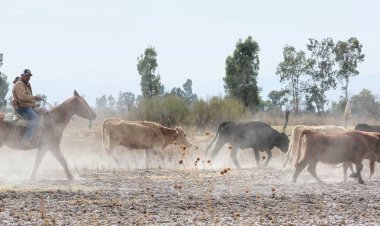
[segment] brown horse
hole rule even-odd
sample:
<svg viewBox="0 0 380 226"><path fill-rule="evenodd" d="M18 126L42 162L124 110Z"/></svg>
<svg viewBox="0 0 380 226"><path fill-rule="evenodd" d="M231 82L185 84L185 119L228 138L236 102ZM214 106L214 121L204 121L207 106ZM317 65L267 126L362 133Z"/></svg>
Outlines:
<svg viewBox="0 0 380 226"><path fill-rule="evenodd" d="M63 133L64 130L74 115L91 120L97 118L95 113L84 99L74 90L74 96L65 101L51 110L46 112L44 115L40 132L40 136L33 136L33 146L27 147L21 145L20 142L22 134L25 129L2 121L0 120L0 147L4 144L12 149L23 150L38 149L35 161L34 168L32 172L31 179L35 179L36 172L40 164L43 157L49 149L54 156L55 156L64 169L68 179L72 181L73 177L69 170L65 159L61 151L60 145ZM0 118L1 118L2 113L0 113Z"/></svg>

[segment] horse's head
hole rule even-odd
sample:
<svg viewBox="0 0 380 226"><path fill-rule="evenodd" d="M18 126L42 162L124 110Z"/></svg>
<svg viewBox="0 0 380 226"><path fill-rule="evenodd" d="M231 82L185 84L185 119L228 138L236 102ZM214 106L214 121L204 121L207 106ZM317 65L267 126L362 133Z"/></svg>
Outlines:
<svg viewBox="0 0 380 226"><path fill-rule="evenodd" d="M74 103L74 113L78 115L80 117L92 120L96 118L96 114L93 110L88 104L84 98L80 96L76 90L74 90L74 96L72 100Z"/></svg>

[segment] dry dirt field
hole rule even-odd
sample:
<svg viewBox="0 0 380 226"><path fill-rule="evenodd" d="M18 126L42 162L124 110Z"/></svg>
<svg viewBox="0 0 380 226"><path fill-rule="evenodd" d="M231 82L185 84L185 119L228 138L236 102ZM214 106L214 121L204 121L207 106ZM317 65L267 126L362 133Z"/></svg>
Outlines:
<svg viewBox="0 0 380 226"><path fill-rule="evenodd" d="M368 181L368 162L364 161L364 170L363 174L366 184L360 185L352 179L343 184L342 168L322 164L318 166L317 173L328 185L319 185L305 169L301 174L296 185L291 182L293 168L281 169L281 163L285 155L276 151L268 167L255 167L253 154L248 150L242 150L239 154L239 161L244 169L237 170L228 157L228 147L224 147L215 160L209 163L203 152L214 134L207 135L205 131L188 131L194 146L187 150L182 150L177 146L171 146L169 150L175 152L173 159L162 162L158 156L152 156L149 161L150 169L145 169L144 155L138 151L127 151L121 148L116 151L122 165L117 166L111 158L102 151L98 128L88 129L84 126L80 129L67 129L61 146L70 168L75 176L75 181L67 181L62 169L50 153L46 155L37 174L37 181L33 182L29 181L36 151L15 151L2 147L0 151L0 225L380 225L380 170L377 169L371 181Z"/></svg>

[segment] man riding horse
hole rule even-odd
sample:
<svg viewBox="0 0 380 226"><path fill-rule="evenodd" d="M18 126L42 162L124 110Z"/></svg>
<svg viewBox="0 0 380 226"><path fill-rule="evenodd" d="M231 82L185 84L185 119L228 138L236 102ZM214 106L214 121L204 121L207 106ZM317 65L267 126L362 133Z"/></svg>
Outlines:
<svg viewBox="0 0 380 226"><path fill-rule="evenodd" d="M25 150L38 149L37 151L35 163L32 172L31 179L35 179L36 173L42 159L49 150L59 162L64 169L68 179L74 179L69 169L60 147L63 133L69 123L74 115L78 116L85 119L92 120L96 118L96 114L92 108L88 104L84 98L80 96L76 90L74 90L74 95L62 103L53 107L50 110L45 112L43 119L41 122L41 127L39 139L35 136L30 137L34 140L29 146L21 145L20 142L22 136L23 128L12 122L4 121L5 115L4 113L0 112L0 148L4 145L12 149L19 150ZM36 100L29 89L27 94L30 95L28 101L32 102ZM17 81L18 85L28 84L26 83L18 83L23 81ZM30 105L27 106L33 111L33 107ZM30 71L26 71L25 75L31 72ZM22 104L21 107L25 108Z"/></svg>
<svg viewBox="0 0 380 226"><path fill-rule="evenodd" d="M37 114L33 109L35 106L35 101L39 101L43 99L38 96L33 96L31 86L29 82L32 75L30 69L25 69L18 80L14 82L13 90L12 91L13 97L12 104L16 112L21 116L29 120L27 125L26 130L20 143L25 146L32 146L31 141L32 141L32 137L35 133L38 128L38 122L39 118Z"/></svg>

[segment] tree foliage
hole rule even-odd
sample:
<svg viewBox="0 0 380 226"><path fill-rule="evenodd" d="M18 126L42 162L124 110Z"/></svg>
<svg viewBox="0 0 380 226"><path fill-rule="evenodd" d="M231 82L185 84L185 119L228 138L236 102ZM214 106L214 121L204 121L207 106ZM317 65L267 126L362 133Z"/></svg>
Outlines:
<svg viewBox="0 0 380 226"><path fill-rule="evenodd" d="M359 72L357 69L359 63L363 62L365 55L361 53L362 48L362 44L354 36L346 42L342 41L338 41L334 49L335 56L335 60L339 66L337 74L339 80L343 82L342 90L344 91L346 100L348 100L348 85L350 77L358 76Z"/></svg>
<svg viewBox="0 0 380 226"><path fill-rule="evenodd" d="M196 94L193 93L192 88L192 81L191 79L187 79L187 80L183 85L183 91L181 88L175 87L171 90L170 94L173 94L178 96L184 98L187 104L190 104L194 102L198 99Z"/></svg>
<svg viewBox="0 0 380 226"><path fill-rule="evenodd" d="M228 97L236 98L242 102L244 106L248 107L252 109L256 107L259 103L259 90L257 84L257 78L259 67L259 46L257 42L253 40L250 35L243 43L241 39L237 42L236 47L232 55L227 57L226 62L226 75L223 79L225 83L224 85L225 91Z"/></svg>
<svg viewBox="0 0 380 226"><path fill-rule="evenodd" d="M289 90L282 90L278 91L274 90L268 94L269 101L271 106L270 107L272 108L277 107L280 109L289 101L287 95L288 97Z"/></svg>
<svg viewBox="0 0 380 226"><path fill-rule="evenodd" d="M324 112L324 107L327 102L326 97L326 91L336 87L336 80L335 76L336 72L334 68L335 63L333 49L334 51L334 41L330 38L326 38L320 41L313 39L309 39L309 44L307 44L307 48L310 53L310 57L307 61L307 72L311 77L311 83L307 90L308 95L306 97L309 104L314 103L318 113Z"/></svg>
<svg viewBox="0 0 380 226"><path fill-rule="evenodd" d="M100 97L96 98L96 108L98 112L99 113L105 116L111 116L115 115L115 98L111 95L103 95Z"/></svg>
<svg viewBox="0 0 380 226"><path fill-rule="evenodd" d="M135 106L136 98L134 94L130 92L119 92L119 94L117 102L117 109L120 115L127 116L129 111L131 111Z"/></svg>
<svg viewBox="0 0 380 226"><path fill-rule="evenodd" d="M6 96L9 90L9 84L7 81L7 77L4 73L0 71L0 109L4 110L6 108L7 104ZM0 53L0 69L3 63L3 55L4 54Z"/></svg>
<svg viewBox="0 0 380 226"><path fill-rule="evenodd" d="M353 115L360 116L371 117L377 119L380 117L380 105L379 98L374 95L373 95L371 91L367 89L363 89L360 93L351 97L351 102L350 100L351 106L351 110Z"/></svg>
<svg viewBox="0 0 380 226"><path fill-rule="evenodd" d="M296 114L298 114L300 105L300 101L304 88L304 84L301 80L301 76L305 74L306 70L306 60L305 53L302 51L297 52L295 48L291 46L285 46L283 50L283 61L278 65L277 69L276 74L280 75L280 82L287 82L286 89L289 90L292 97L293 108ZM281 93L272 93L272 95L282 94L282 95L286 94L283 92Z"/></svg>
<svg viewBox="0 0 380 226"><path fill-rule="evenodd" d="M138 57L138 61L137 68L138 72L141 76L141 82L140 82L142 94L144 98L149 98L163 94L164 90L164 86L161 84L160 79L160 75L156 75L156 70L158 66L157 59L157 53L154 47L148 47L140 57Z"/></svg>

